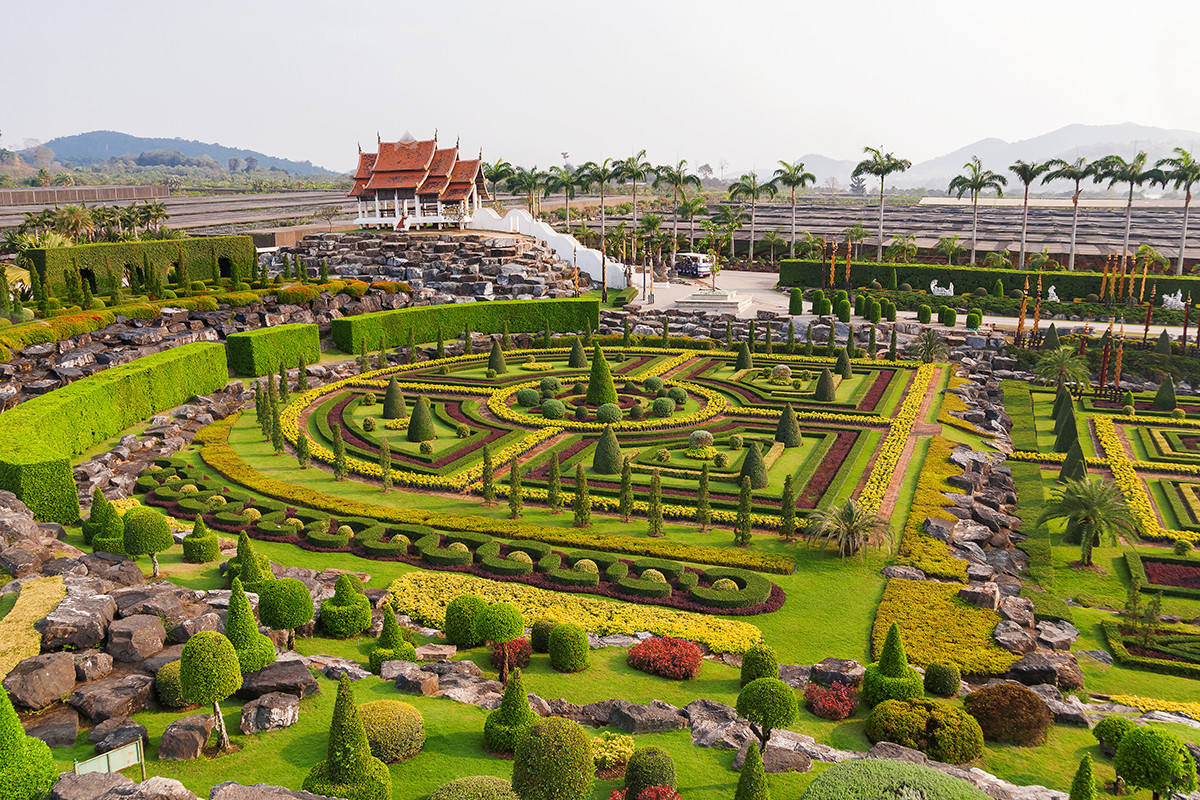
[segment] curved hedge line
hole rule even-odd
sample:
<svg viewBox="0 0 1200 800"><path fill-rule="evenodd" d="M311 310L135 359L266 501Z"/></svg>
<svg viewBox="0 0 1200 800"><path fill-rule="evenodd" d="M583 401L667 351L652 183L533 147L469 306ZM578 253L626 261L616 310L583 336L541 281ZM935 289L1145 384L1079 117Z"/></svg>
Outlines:
<svg viewBox="0 0 1200 800"><path fill-rule="evenodd" d="M39 520L70 524L79 519L80 513L70 458L160 411L185 403L190 396L208 394L226 386L228 375L225 346L215 343L196 343L167 350L98 373L21 404L0 415L0 488L14 493L27 504Z"/></svg>
<svg viewBox="0 0 1200 800"><path fill-rule="evenodd" d="M296 323L232 334L227 337L228 360L229 366L236 375L257 377L277 372L281 363L288 369L295 369L302 358L306 364L315 364L321 357L318 327L314 324Z"/></svg>
<svg viewBox="0 0 1200 800"><path fill-rule="evenodd" d="M710 568L703 573L703 577L710 585L720 579L728 579L734 581L740 588L735 591L724 591L707 587L694 586L688 595L696 602L716 608L729 609L744 608L763 604L769 599L773 588L772 582L758 574L748 571L723 568Z"/></svg>

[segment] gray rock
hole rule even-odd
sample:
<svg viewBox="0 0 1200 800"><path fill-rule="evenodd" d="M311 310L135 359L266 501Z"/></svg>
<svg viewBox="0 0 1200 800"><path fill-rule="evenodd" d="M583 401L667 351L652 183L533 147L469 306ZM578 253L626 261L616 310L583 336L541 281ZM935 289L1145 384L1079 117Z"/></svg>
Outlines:
<svg viewBox="0 0 1200 800"><path fill-rule="evenodd" d="M161 619L157 616L145 615L134 615L113 622L109 629L109 641L106 649L115 661L130 662L139 662L162 650L166 637L166 632Z"/></svg>
<svg viewBox="0 0 1200 800"><path fill-rule="evenodd" d="M56 609L33 625L42 636L42 647L46 650L54 650L69 647L79 650L85 650L96 646L103 642L116 612L116 604L110 596L99 594L85 597L66 597Z"/></svg>
<svg viewBox="0 0 1200 800"><path fill-rule="evenodd" d="M797 747L797 742L789 737L777 736L773 730L772 734L761 754L765 772L773 774L787 772L806 772L811 769L812 759L807 753ZM733 770L741 772L751 739L742 744L732 764Z"/></svg>
<svg viewBox="0 0 1200 800"><path fill-rule="evenodd" d="M1023 597L1006 597L999 605L998 612L1003 619L1009 620L1022 627L1031 627L1034 623L1034 607L1032 601Z"/></svg>
<svg viewBox="0 0 1200 800"><path fill-rule="evenodd" d="M439 675L431 671L422 670L415 662L401 661L389 661L382 664L381 675L385 680L393 680L396 690L404 693L431 696L437 692L439 687Z"/></svg>
<svg viewBox="0 0 1200 800"><path fill-rule="evenodd" d="M903 565L889 565L882 570L882 574L886 577L892 579L901 579L923 581L927 577L923 571L914 567Z"/></svg>
<svg viewBox="0 0 1200 800"><path fill-rule="evenodd" d="M66 747L73 747L78 736L79 720L78 712L69 706L59 708L31 718L24 722L26 734L42 740L51 748Z"/></svg>
<svg viewBox="0 0 1200 800"><path fill-rule="evenodd" d="M1043 654L1035 652L1025 656L1010 667L1009 676L1026 685L1046 684L1059 685L1058 673L1055 663Z"/></svg>
<svg viewBox="0 0 1200 800"><path fill-rule="evenodd" d="M97 724L88 732L87 743L98 746L106 739L123 730L132 730L137 734L127 738L126 744L140 736L143 740L144 744L148 745L149 741L146 727L127 717L113 717Z"/></svg>
<svg viewBox="0 0 1200 800"><path fill-rule="evenodd" d="M61 775L50 794L50 800L96 800L106 795L109 790L119 787L132 787L134 782L120 773L92 773L77 775L72 772L67 772Z"/></svg>
<svg viewBox="0 0 1200 800"><path fill-rule="evenodd" d="M252 700L272 692L284 692L302 698L320 693L320 688L316 680L304 665L298 661L278 661L260 670L244 675L242 687L238 690L237 695L242 700Z"/></svg>
<svg viewBox="0 0 1200 800"><path fill-rule="evenodd" d="M780 665L778 678L793 688L802 689L806 686L810 678L811 667L804 665L784 664L786 665Z"/></svg>
<svg viewBox="0 0 1200 800"><path fill-rule="evenodd" d="M995 574L995 569L989 564L981 564L973 562L967 564L967 575L969 580L973 582L984 582L991 581Z"/></svg>
<svg viewBox="0 0 1200 800"><path fill-rule="evenodd" d="M247 735L286 728L298 722L300 701L297 696L285 693L269 693L243 705L240 722L240 730Z"/></svg>
<svg viewBox="0 0 1200 800"><path fill-rule="evenodd" d="M999 587L993 581L976 586L966 586L959 590L958 597L965 602L978 607L993 611L999 607L1000 595Z"/></svg>
<svg viewBox="0 0 1200 800"><path fill-rule="evenodd" d="M1070 623L1063 621L1046 621L1037 623L1038 638L1041 644L1053 650L1069 651L1071 646L1078 637L1079 631Z"/></svg>
<svg viewBox="0 0 1200 800"><path fill-rule="evenodd" d="M1113 662L1113 658L1111 654L1103 650L1077 650L1076 654L1083 654L1107 666L1112 666Z"/></svg>
<svg viewBox="0 0 1200 800"><path fill-rule="evenodd" d="M35 656L19 662L3 681L3 685L16 705L33 710L39 710L69 695L75 686L75 669L73 656L69 653L58 652Z"/></svg>
<svg viewBox="0 0 1200 800"><path fill-rule="evenodd" d="M158 776L154 776L141 783L130 786L121 786L111 789L97 800L197 800L197 796L186 788L179 781Z"/></svg>
<svg viewBox="0 0 1200 800"><path fill-rule="evenodd" d="M1008 620L1004 620L997 624L993 632L993 638L998 645L1011 653L1019 655L1025 655L1036 649L1037 642L1033 635L1016 623Z"/></svg>
<svg viewBox="0 0 1200 800"><path fill-rule="evenodd" d="M256 784L247 786L226 781L213 787L209 796L209 800L326 800L325 796L320 796L304 791L290 790L283 787L261 784Z"/></svg>
<svg viewBox="0 0 1200 800"><path fill-rule="evenodd" d="M210 714L196 714L173 721L165 730L159 742L158 760L175 761L194 760L200 756L216 723L215 717Z"/></svg>
<svg viewBox="0 0 1200 800"><path fill-rule="evenodd" d="M86 684L80 687L70 696L68 703L73 706L94 722L101 722L114 717L128 717L143 710L153 685L153 679L145 675L132 674L121 677L112 677L93 683Z"/></svg>
<svg viewBox="0 0 1200 800"><path fill-rule="evenodd" d="M641 705L631 704L613 709L607 724L632 734L656 733L683 729L687 724L687 718L675 707L654 699L651 704Z"/></svg>
<svg viewBox="0 0 1200 800"><path fill-rule="evenodd" d="M112 672L113 660L109 654L96 650L89 650L74 655L74 663L76 680L82 682L89 682L99 680L107 676Z"/></svg>
<svg viewBox="0 0 1200 800"><path fill-rule="evenodd" d="M865 673L865 667L860 663L854 660L829 657L812 666L809 677L811 681L828 686L834 683L841 683L853 686L859 685Z"/></svg>
<svg viewBox="0 0 1200 800"><path fill-rule="evenodd" d="M1086 712L1086 707L1076 696L1069 696L1061 700L1042 698L1053 715L1055 723L1091 728L1094 724Z"/></svg>

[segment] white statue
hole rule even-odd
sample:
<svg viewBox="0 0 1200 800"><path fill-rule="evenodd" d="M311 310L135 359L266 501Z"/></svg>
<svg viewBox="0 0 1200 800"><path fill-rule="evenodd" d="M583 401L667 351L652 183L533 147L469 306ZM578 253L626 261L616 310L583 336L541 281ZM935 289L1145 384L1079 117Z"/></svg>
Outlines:
<svg viewBox="0 0 1200 800"><path fill-rule="evenodd" d="M931 281L930 286L930 294L937 296L953 296L954 292L954 285L952 281L949 285L949 288L940 288L936 279Z"/></svg>
<svg viewBox="0 0 1200 800"><path fill-rule="evenodd" d="M1161 295L1163 307L1170 310L1182 310L1185 306L1182 296L1182 288L1173 295L1163 294Z"/></svg>
<svg viewBox="0 0 1200 800"><path fill-rule="evenodd" d="M1060 302L1059 298L1056 291L1056 287L1053 285L1051 285L1048 290L1046 299L1050 302Z"/></svg>

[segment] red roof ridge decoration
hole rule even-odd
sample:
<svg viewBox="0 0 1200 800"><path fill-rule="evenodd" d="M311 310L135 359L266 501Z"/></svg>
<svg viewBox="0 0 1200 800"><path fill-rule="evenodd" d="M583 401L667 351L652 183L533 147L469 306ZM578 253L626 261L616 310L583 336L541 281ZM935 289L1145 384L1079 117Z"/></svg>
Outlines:
<svg viewBox="0 0 1200 800"><path fill-rule="evenodd" d="M432 140L387 142L378 141L378 153L359 153L359 161L354 176L354 186L349 194L354 197L369 198L378 190L401 191L410 197L417 195L451 201L460 201L469 197L473 188L477 189L480 200L490 200L482 170L482 159L459 160L459 146L438 149L436 137Z"/></svg>

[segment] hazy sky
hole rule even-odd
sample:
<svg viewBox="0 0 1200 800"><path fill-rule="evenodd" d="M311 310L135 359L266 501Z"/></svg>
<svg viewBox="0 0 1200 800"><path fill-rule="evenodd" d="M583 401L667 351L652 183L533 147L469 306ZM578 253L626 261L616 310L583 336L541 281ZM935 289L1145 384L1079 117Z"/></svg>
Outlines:
<svg viewBox="0 0 1200 800"><path fill-rule="evenodd" d="M985 137L1022 140L1073 122L1096 124L1127 122L1200 130L1194 51L1184 38L1200 18L1195 0L1145 0L1133 5L1107 0L909 0L836 0L829 2L622 0L582 3L535 0L345 2L213 0L202 2L71 1L6 5L0 100L0 128L5 146L98 129L211 141L348 171L357 148L404 133L460 140L466 151L544 167L560 161L564 150L574 163L646 149L654 164L676 160L761 170L808 153L854 159L867 143L917 162Z"/></svg>

